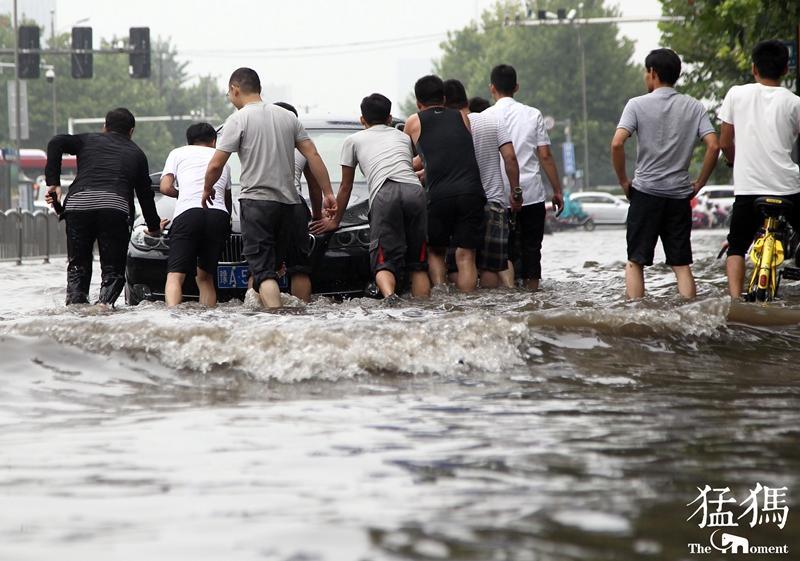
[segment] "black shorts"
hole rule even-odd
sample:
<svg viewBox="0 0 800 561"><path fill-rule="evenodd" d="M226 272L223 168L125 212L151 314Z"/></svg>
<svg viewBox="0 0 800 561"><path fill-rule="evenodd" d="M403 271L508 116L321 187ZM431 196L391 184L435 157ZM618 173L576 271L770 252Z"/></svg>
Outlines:
<svg viewBox="0 0 800 561"><path fill-rule="evenodd" d="M660 237L666 257L666 263L671 266L684 266L692 264L691 232L692 220L691 197L676 199L652 195L630 188L630 204L627 217L627 249L629 261L644 266L652 265L657 242Z"/></svg>
<svg viewBox="0 0 800 561"><path fill-rule="evenodd" d="M194 276L198 267L207 273L214 275L222 251L230 233L230 216L227 212L217 209L191 208L181 213L175 218L169 231L169 241L168 272L183 273L187 275Z"/></svg>
<svg viewBox="0 0 800 561"><path fill-rule="evenodd" d="M466 249L476 249L482 245L484 230L484 206L486 202L485 194L466 194L440 199L434 199L428 203L428 246L437 248L458 247Z"/></svg>
<svg viewBox="0 0 800 561"><path fill-rule="evenodd" d="M254 287L257 291L264 280L278 278L278 271L285 263L287 274L311 274L308 225L310 214L306 204L288 204L271 201L240 199L240 207L243 253L253 277Z"/></svg>
<svg viewBox="0 0 800 561"><path fill-rule="evenodd" d="M731 210L731 219L728 240L729 246L727 255L745 256L752 243L757 232L762 225L764 220L762 215L755 205L755 200L763 195L737 195ZM780 197L790 200L793 204L792 208L787 217L794 230L800 233L800 193Z"/></svg>
<svg viewBox="0 0 800 561"><path fill-rule="evenodd" d="M369 216L370 228L370 258L373 275L382 270L391 271L396 277L405 271L427 271L427 250L426 243L427 225L426 194L420 185L399 183L392 181L387 181L376 194L372 203Z"/></svg>

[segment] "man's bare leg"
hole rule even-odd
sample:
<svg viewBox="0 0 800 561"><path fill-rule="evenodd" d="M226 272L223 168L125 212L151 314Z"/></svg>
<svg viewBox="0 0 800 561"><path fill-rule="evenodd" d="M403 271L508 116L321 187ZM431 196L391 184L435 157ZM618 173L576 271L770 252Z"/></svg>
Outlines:
<svg viewBox="0 0 800 561"><path fill-rule="evenodd" d="M396 279L394 274L388 270L381 270L376 273L376 283L383 297L386 298L395 293L396 287Z"/></svg>
<svg viewBox="0 0 800 561"><path fill-rule="evenodd" d="M201 305L211 308L216 306L217 301L216 292L214 285L212 276L198 266L196 274L196 283L199 289L199 300Z"/></svg>
<svg viewBox="0 0 800 561"><path fill-rule="evenodd" d="M692 299L696 297L696 285L691 268L688 264L684 266L673 266L672 268L676 276L679 294L686 299Z"/></svg>
<svg viewBox="0 0 800 561"><path fill-rule="evenodd" d="M626 296L629 299L638 299L644 296L645 290L643 266L637 263L628 261L625 268Z"/></svg>
<svg viewBox="0 0 800 561"><path fill-rule="evenodd" d="M447 273L445 260L447 248L438 248L428 247L428 253L429 275L431 283L434 286L444 285L446 282L446 277Z"/></svg>
<svg viewBox="0 0 800 561"><path fill-rule="evenodd" d="M524 284L525 288L531 291L539 291L540 279L525 279Z"/></svg>
<svg viewBox="0 0 800 561"><path fill-rule="evenodd" d="M260 296L262 304L266 307L272 309L280 308L281 306L280 290L277 281L274 279L267 279L262 282L259 288L258 292Z"/></svg>
<svg viewBox="0 0 800 561"><path fill-rule="evenodd" d="M291 276L291 291L292 295L306 303L310 302L312 290L311 280L309 275L305 273L296 273Z"/></svg>
<svg viewBox="0 0 800 561"><path fill-rule="evenodd" d="M415 271L410 273L411 283L411 290L413 298L421 298L425 299L430 297L431 287L428 273L424 271Z"/></svg>
<svg viewBox="0 0 800 561"><path fill-rule="evenodd" d="M498 275L503 286L507 288L516 288L515 277L515 271L513 263L509 260L507 269L498 273Z"/></svg>
<svg viewBox="0 0 800 561"><path fill-rule="evenodd" d="M729 293L732 298L736 299L740 298L744 290L745 266L745 260L743 256L733 255L728 255L726 262L726 269L728 281Z"/></svg>
<svg viewBox="0 0 800 561"><path fill-rule="evenodd" d="M182 287L185 277L185 273L172 272L168 273L165 288L165 299L167 307L174 307L178 305L182 302Z"/></svg>
<svg viewBox="0 0 800 561"><path fill-rule="evenodd" d="M500 287L500 276L498 272L490 271L480 271L480 284L481 288L485 288L492 289Z"/></svg>
<svg viewBox="0 0 800 561"><path fill-rule="evenodd" d="M459 291L466 293L473 292L476 288L478 275L475 260L475 250L458 247L456 250L456 262L458 270L458 280L456 285Z"/></svg>

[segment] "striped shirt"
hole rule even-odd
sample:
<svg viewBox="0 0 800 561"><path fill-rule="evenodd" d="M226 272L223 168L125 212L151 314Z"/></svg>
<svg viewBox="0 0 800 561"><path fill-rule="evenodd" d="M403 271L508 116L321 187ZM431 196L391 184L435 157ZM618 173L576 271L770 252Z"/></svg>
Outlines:
<svg viewBox="0 0 800 561"><path fill-rule="evenodd" d="M500 147L511 142L511 138L507 129L496 117L485 113L470 113L469 116L475 153L480 172L481 180L488 202L495 202L507 206L507 199L503 182L499 152Z"/></svg>
<svg viewBox="0 0 800 561"><path fill-rule="evenodd" d="M65 211L74 212L96 210L117 210L122 212L127 216L129 213L129 205L127 200L122 196L113 192L93 190L86 190L74 193L67 197L65 207Z"/></svg>

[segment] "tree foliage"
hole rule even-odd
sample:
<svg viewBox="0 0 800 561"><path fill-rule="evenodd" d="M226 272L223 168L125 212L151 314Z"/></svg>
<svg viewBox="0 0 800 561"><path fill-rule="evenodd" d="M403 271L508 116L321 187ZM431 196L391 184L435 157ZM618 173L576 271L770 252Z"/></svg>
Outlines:
<svg viewBox="0 0 800 561"><path fill-rule="evenodd" d="M660 23L663 43L677 52L685 63L684 71L680 84L686 93L707 101L716 109L731 86L752 81L750 52L758 42L765 39L794 40L800 19L800 3L796 0L661 0L664 14L686 17L685 23ZM787 85L794 85L790 75L787 79Z"/></svg>
<svg viewBox="0 0 800 561"><path fill-rule="evenodd" d="M490 72L495 65L502 63L513 65L517 70L520 90L516 97L521 102L532 105L561 122L570 118L578 168L583 168L583 129L588 126L590 174L592 184L617 184L610 165L608 146L625 103L631 97L645 93L640 65L632 60L634 46L632 41L620 35L616 24L584 25L580 30L585 49L588 122L582 122L582 92L578 28L568 25L525 27L512 25L516 16L524 17L519 2L498 2L494 8L483 14L481 25L472 25L450 34L442 45L443 55L435 65L434 71L444 78L457 78L463 82L469 94L487 97ZM583 16L590 17L618 15L616 10L605 6L602 0L584 0ZM561 144L565 139L563 126L559 125L550 131L554 154L561 170ZM550 0L538 2L538 8L554 11L558 8L577 8L578 0ZM407 102L402 108L414 112L415 107ZM511 25L504 25L507 18Z"/></svg>
<svg viewBox="0 0 800 561"><path fill-rule="evenodd" d="M95 54L93 79L72 79L69 55L43 55L41 63L53 65L56 76L54 84L56 91L56 128L59 133L67 132L68 118L104 117L106 112L115 107L126 106L137 116L186 115L192 112L203 113L215 125L233 111L213 76L201 76L192 81L186 70L186 64L177 61L177 52L168 40L159 38L152 43L151 64L151 77L147 79L134 79L128 76L128 54ZM21 141L24 148L44 148L53 133L52 84L46 81L42 70L42 78L27 81L30 139ZM146 152L152 170L160 169L169 151L176 146L185 144L185 129L191 123L184 121L137 124L133 140ZM9 135L6 86L0 89L0 146L12 145ZM8 15L0 18L0 46L7 48L14 47L13 32ZM54 45L62 49L69 49L70 37L67 33L59 35L52 41L48 32L42 30L42 47ZM76 132L98 131L102 125L75 125ZM6 67L2 73L4 83L14 79L14 70ZM102 49L119 44L119 39L102 40ZM13 63L13 55L3 55L0 60Z"/></svg>

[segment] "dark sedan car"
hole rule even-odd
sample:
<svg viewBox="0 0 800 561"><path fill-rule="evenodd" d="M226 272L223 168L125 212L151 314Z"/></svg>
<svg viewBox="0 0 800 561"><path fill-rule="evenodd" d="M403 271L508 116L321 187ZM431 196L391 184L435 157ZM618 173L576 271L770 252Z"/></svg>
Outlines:
<svg viewBox="0 0 800 561"><path fill-rule="evenodd" d="M339 296L360 295L371 291L371 278L369 262L368 190L364 177L357 171L352 195L340 228L334 233L316 237L311 234L312 256L312 286L315 294ZM139 217L133 229L127 255L125 301L130 305L135 305L144 300L163 300L167 271L167 257L169 245L168 227L163 237L146 236L143 220ZM238 156L234 152L229 161L231 167L233 199L232 232L221 257L216 280L218 299L224 301L234 298L242 299L246 290L248 269L243 257L238 202L240 167ZM302 121L327 167L335 190L341 178L340 153L345 138L362 128L357 119L319 119ZM161 173L152 175L159 215L163 218L172 218L176 200L157 193ZM187 278L183 288L185 299L196 299L199 293L193 278ZM282 277L279 283L283 291L289 291L288 278ZM307 197L307 186L303 182L303 195Z"/></svg>

